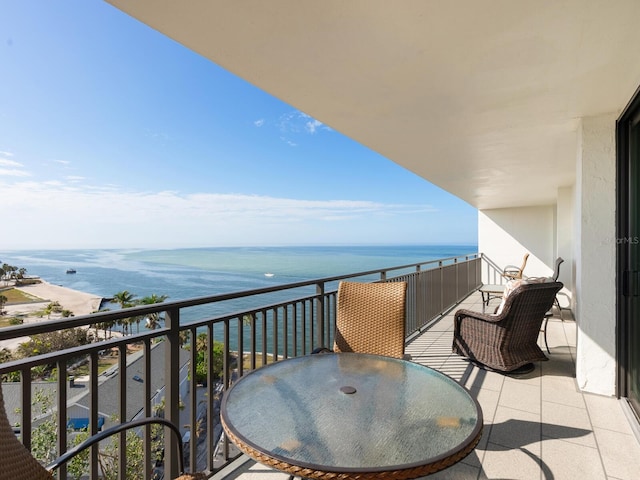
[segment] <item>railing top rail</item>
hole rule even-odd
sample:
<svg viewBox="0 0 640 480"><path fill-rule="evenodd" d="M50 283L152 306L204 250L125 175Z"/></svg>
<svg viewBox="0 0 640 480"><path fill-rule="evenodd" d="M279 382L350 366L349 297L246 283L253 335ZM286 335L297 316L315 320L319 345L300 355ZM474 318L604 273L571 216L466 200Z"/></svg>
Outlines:
<svg viewBox="0 0 640 480"><path fill-rule="evenodd" d="M67 359L86 355L94 351L99 351L134 343L168 334L171 329L164 327L155 330L121 337L116 337L109 339L69 348L63 350L46 353L31 357L27 357L7 362L0 364L0 374L22 369L29 368L48 363L52 363L61 359Z"/></svg>

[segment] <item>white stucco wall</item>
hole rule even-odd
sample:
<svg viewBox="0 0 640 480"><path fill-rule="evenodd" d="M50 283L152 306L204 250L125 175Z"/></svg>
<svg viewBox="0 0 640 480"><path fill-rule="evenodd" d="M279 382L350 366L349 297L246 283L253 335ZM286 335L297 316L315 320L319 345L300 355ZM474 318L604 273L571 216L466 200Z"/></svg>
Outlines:
<svg viewBox="0 0 640 480"><path fill-rule="evenodd" d="M499 266L514 265L520 266L525 252L530 254L524 272L526 276L547 276L551 274L556 256L555 251L556 236L555 231L556 215L554 206L537 206L533 207L507 208L486 210L479 211L478 224L478 235L479 251L485 254Z"/></svg>
<svg viewBox="0 0 640 480"><path fill-rule="evenodd" d="M574 306L572 300L575 281L574 242L574 224L573 220L575 215L575 195L574 186L569 187L563 187L558 189L556 233L556 256L564 259L560 269L559 279L565 286L558 296L559 302L563 308L570 308L574 311Z"/></svg>
<svg viewBox="0 0 640 480"><path fill-rule="evenodd" d="M582 119L580 129L576 171L574 233L575 287L575 315L578 323L577 340L576 376L579 388L585 391L606 395L615 395L616 368L615 257L615 210L616 206L615 189L616 164L615 151L615 123L617 114Z"/></svg>

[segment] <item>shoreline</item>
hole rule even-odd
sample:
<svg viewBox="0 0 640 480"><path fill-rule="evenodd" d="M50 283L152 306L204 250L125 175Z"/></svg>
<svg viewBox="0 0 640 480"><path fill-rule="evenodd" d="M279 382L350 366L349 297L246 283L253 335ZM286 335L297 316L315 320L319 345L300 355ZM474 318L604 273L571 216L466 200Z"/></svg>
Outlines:
<svg viewBox="0 0 640 480"><path fill-rule="evenodd" d="M47 304L57 301L63 308L71 311L74 316L86 315L98 310L104 298L96 295L53 284L41 279L39 283L16 286L12 287L27 294L42 299L38 301L25 303L5 305L4 309L7 317L19 315L24 316L24 323L35 323L50 320L45 317L37 317L36 312L42 310ZM20 337L15 339L0 341L0 349L5 348L13 351L21 343L27 341L29 337Z"/></svg>

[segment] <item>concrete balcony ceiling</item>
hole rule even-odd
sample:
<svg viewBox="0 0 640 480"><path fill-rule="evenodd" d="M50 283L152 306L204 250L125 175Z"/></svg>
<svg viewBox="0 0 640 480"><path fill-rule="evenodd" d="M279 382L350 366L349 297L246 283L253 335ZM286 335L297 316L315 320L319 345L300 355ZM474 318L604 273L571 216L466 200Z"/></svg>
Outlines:
<svg viewBox="0 0 640 480"><path fill-rule="evenodd" d="M580 118L622 111L640 83L640 1L542 0L531 2L504 0L462 0L454 2L435 0L366 0L354 1L246 0L242 1L108 0L113 5L269 93L481 209L556 203L557 188L574 185Z"/></svg>

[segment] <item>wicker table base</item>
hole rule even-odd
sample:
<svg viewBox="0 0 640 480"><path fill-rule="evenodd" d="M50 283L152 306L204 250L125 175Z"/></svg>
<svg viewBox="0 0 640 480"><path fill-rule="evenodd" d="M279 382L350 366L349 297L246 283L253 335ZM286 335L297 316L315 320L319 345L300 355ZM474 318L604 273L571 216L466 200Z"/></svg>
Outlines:
<svg viewBox="0 0 640 480"><path fill-rule="evenodd" d="M326 480L384 480L388 479L401 480L409 480L429 475L447 468L455 464L472 452L477 445L482 435L481 429L474 440L464 449L444 459L423 466L384 472L336 472L316 470L297 466L293 464L276 459L256 449L245 443L232 433L223 420L222 425L229 439L245 454L260 463L289 474L293 477L299 477L303 479Z"/></svg>

